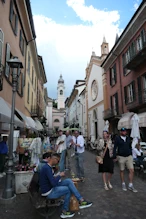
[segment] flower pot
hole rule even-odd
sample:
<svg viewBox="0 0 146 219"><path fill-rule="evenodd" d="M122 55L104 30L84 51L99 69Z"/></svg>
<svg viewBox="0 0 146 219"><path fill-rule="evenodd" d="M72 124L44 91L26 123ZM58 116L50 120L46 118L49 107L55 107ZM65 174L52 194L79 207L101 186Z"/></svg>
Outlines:
<svg viewBox="0 0 146 219"><path fill-rule="evenodd" d="M32 178L34 173L32 172L34 171L16 171L15 173L14 171L15 177L15 193L18 194L23 193L27 193L28 191L28 187L30 182Z"/></svg>

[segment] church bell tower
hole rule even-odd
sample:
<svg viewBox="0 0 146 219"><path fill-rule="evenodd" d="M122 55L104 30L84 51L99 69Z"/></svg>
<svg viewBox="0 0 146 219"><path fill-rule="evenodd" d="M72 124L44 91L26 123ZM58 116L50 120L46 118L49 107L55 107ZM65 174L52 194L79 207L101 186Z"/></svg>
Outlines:
<svg viewBox="0 0 146 219"><path fill-rule="evenodd" d="M57 104L58 102L57 107L58 109L65 108L65 88L64 81L62 77L62 74L60 74L60 77L58 81L57 92Z"/></svg>

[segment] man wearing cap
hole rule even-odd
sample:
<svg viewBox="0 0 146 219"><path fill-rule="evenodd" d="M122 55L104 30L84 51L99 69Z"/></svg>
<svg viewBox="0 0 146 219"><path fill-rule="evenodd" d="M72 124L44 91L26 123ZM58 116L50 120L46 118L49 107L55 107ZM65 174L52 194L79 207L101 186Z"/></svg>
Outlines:
<svg viewBox="0 0 146 219"><path fill-rule="evenodd" d="M129 182L128 189L134 192L136 192L138 191L134 188L133 183L134 170L133 163L132 152L131 141L130 137L127 136L127 132L126 128L122 127L120 131L120 136L118 136L115 138L113 154L113 158L118 160L120 169L120 175L122 183L122 187L123 191L127 191L126 185L124 179L124 173L125 165L129 171Z"/></svg>
<svg viewBox="0 0 146 219"><path fill-rule="evenodd" d="M60 161L59 164L59 168L60 172L64 172L65 168L65 163L66 149L66 135L64 135L62 130L59 130L59 136L56 142L57 149L57 153L61 155Z"/></svg>

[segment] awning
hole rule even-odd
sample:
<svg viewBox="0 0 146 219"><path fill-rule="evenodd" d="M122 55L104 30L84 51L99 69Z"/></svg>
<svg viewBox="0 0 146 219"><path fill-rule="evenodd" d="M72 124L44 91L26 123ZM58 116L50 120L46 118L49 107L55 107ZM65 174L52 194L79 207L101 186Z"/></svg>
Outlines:
<svg viewBox="0 0 146 219"><path fill-rule="evenodd" d="M122 118L119 120L118 125L118 130L119 130L123 127L128 128L126 129L131 129L132 124L131 123L131 119L134 114L133 112L128 112L130 113L123 114Z"/></svg>
<svg viewBox="0 0 146 219"><path fill-rule="evenodd" d="M139 120L139 127L146 127L146 112L145 112L138 114Z"/></svg>
<svg viewBox="0 0 146 219"><path fill-rule="evenodd" d="M11 107L9 107L9 105L1 96L0 99L0 122L6 123L10 124L11 118ZM14 117L14 122L16 126L21 127L23 128L24 126L23 121L22 123L16 115Z"/></svg>
<svg viewBox="0 0 146 219"><path fill-rule="evenodd" d="M39 120L35 119L36 127L38 131L40 131L44 129L42 125Z"/></svg>
<svg viewBox="0 0 146 219"><path fill-rule="evenodd" d="M26 117L27 119L26 124L27 128L29 128L35 131L37 131L37 127L35 121L30 117Z"/></svg>

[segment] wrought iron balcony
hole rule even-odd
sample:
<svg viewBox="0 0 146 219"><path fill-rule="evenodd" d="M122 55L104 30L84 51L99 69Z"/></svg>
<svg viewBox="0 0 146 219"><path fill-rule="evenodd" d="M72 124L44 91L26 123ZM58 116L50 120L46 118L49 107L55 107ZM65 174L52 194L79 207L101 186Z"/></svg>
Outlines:
<svg viewBox="0 0 146 219"><path fill-rule="evenodd" d="M139 91L136 93L135 94L132 98L130 97L131 98L127 98L127 109L130 110L134 110L135 108L135 110L140 108L144 105L146 105L146 89L141 90L143 91Z"/></svg>
<svg viewBox="0 0 146 219"><path fill-rule="evenodd" d="M115 117L119 115L119 111L118 113L119 110L113 109L108 109L104 111L103 112L103 116L104 120L105 120Z"/></svg>
<svg viewBox="0 0 146 219"><path fill-rule="evenodd" d="M136 68L145 61L146 61L146 32L144 31L143 30L143 35L140 35L137 39L136 41L132 42L128 50L125 54L125 68L132 70L134 70Z"/></svg>

